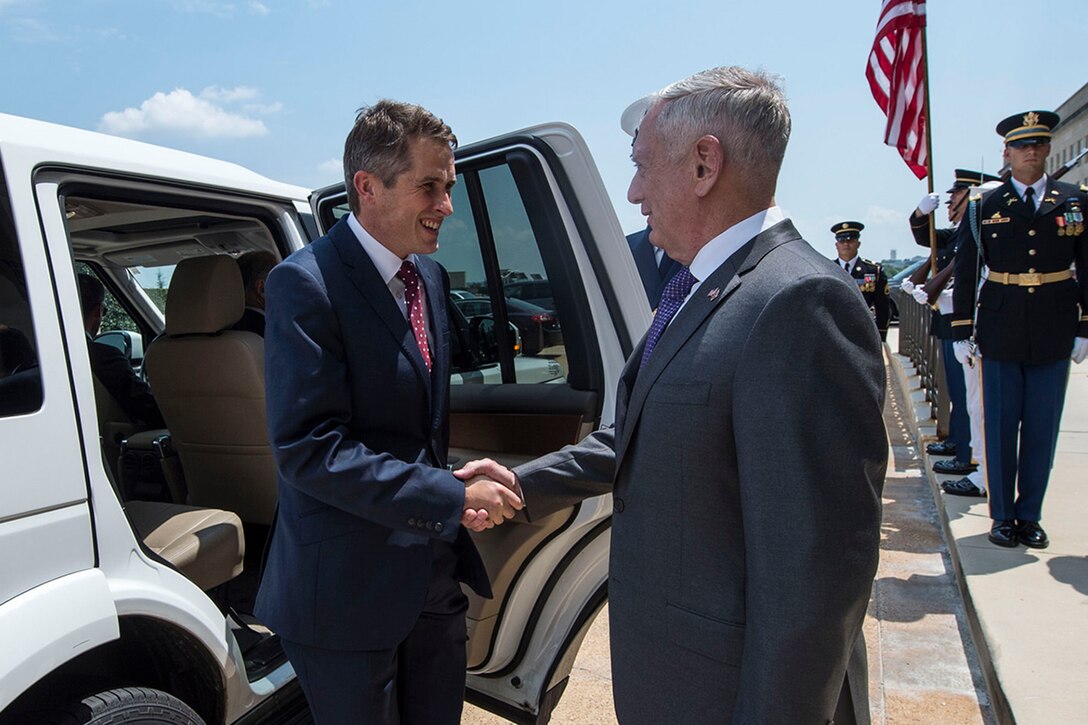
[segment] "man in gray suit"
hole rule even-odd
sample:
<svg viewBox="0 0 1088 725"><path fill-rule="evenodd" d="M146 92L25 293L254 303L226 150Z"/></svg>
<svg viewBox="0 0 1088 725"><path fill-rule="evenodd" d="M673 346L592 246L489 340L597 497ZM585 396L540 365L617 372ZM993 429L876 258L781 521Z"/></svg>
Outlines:
<svg viewBox="0 0 1088 725"><path fill-rule="evenodd" d="M869 721L864 645L860 633L878 560L881 490L888 459L882 414L885 381L879 338L858 289L805 242L774 201L775 186L791 125L786 102L773 76L733 67L712 69L679 81L633 105L624 115L636 171L627 196L648 217L654 244L684 265L665 291L651 330L626 364L618 390L615 426L509 472L490 461L474 462L458 473L463 478L482 473L524 490L527 513L532 519L593 495L612 492L614 502L609 588L614 703L620 723L812 723Z"/></svg>

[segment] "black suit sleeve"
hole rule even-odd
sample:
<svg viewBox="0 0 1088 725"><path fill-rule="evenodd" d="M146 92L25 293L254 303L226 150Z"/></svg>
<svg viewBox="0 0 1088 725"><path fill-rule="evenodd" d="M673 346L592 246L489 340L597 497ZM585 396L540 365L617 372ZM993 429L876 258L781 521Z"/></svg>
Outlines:
<svg viewBox="0 0 1088 725"><path fill-rule="evenodd" d="M932 214L920 218L911 212L909 219L909 223L914 240L918 245L928 249L930 247L929 230L929 221L932 217Z"/></svg>
<svg viewBox="0 0 1088 725"><path fill-rule="evenodd" d="M152 428L163 428L165 424L149 386L137 377L127 357L118 349L102 343L92 342L89 346L92 371L130 419L141 422Z"/></svg>

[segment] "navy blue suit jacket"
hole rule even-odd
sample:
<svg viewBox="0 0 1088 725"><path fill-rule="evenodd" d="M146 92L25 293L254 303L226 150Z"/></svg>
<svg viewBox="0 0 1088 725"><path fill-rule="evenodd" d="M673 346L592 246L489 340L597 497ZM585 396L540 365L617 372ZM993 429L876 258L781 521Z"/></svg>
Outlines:
<svg viewBox="0 0 1088 725"><path fill-rule="evenodd" d="M647 296L651 309L656 309L660 301L660 297L667 282L678 272L682 265L666 255L662 258L662 262L659 267L656 259L653 245L649 241L649 227L626 237L629 245Z"/></svg>
<svg viewBox="0 0 1088 725"><path fill-rule="evenodd" d="M275 267L269 275L266 314L266 376L270 441L278 470L279 508L255 613L283 638L315 647L342 650L393 649L413 627L424 604L430 577L433 544L438 540L453 542L458 553L458 577L484 596L490 596L487 576L473 542L459 523L464 503L464 484L447 471L449 384L448 276L439 264L425 257L416 258L433 330L433 375L428 372L408 324L378 272L344 219L323 237Z"/></svg>

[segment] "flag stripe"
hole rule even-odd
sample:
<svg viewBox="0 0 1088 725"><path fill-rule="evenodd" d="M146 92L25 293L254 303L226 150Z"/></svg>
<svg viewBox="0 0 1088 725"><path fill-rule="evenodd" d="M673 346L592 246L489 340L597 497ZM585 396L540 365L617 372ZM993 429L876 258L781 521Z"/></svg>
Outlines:
<svg viewBox="0 0 1088 725"><path fill-rule="evenodd" d="M925 0L883 0L876 33L866 69L866 75L875 101L887 117L884 139L885 144L897 148L904 160L919 179L926 177L926 137L927 129L923 67L923 31L925 24Z"/></svg>

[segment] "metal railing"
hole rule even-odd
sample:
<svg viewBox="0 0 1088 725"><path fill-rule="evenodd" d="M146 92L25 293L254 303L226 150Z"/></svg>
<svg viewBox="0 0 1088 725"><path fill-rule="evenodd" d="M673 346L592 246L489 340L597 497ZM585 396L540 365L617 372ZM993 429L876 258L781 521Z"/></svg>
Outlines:
<svg viewBox="0 0 1088 725"><path fill-rule="evenodd" d="M931 415L936 421L938 436L942 438L947 435L950 406L942 360L940 340L931 335L932 311L929 305L920 304L912 296L897 288L893 288L890 292L891 297L897 307L899 316L899 346L898 353L909 358L919 375L922 388L930 405Z"/></svg>

